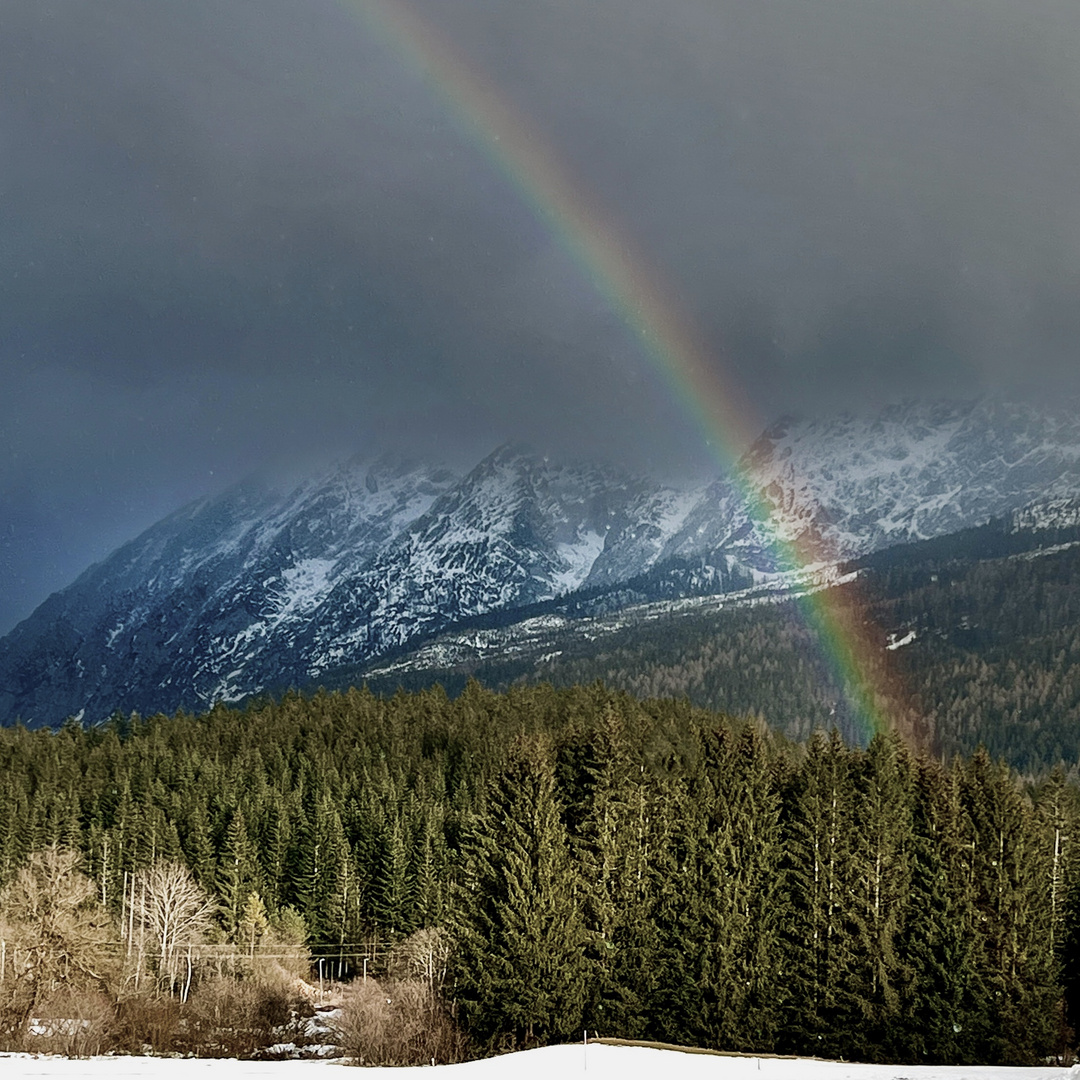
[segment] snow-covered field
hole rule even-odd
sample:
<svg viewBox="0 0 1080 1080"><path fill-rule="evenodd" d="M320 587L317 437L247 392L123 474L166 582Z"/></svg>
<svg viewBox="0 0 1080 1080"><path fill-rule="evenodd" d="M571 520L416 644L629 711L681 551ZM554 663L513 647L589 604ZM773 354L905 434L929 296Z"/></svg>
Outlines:
<svg viewBox="0 0 1080 1080"><path fill-rule="evenodd" d="M595 1080L755 1080L1080 1080L1080 1069L943 1066L900 1066L853 1064L810 1060L718 1056L649 1048L592 1044L551 1047L439 1068L449 1080L546 1080L580 1075ZM28 1055L0 1055L0 1076L5 1080L21 1080L38 1077L59 1080L152 1077L156 1080L351 1080L408 1080L408 1076L432 1076L429 1068L375 1068L341 1074L349 1068L338 1061L255 1062L226 1060L103 1057L80 1060Z"/></svg>

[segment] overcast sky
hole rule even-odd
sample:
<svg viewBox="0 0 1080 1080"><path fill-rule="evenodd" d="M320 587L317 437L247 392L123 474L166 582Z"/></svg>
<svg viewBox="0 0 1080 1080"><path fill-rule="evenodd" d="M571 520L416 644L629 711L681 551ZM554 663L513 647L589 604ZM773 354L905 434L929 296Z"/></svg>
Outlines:
<svg viewBox="0 0 1080 1080"><path fill-rule="evenodd" d="M87 565L173 508L267 463L300 469L317 460L389 447L467 465L509 436L572 455L596 455L672 473L708 468L708 453L620 318L416 62L365 19L366 0L0 0L0 633ZM705 336L728 383L747 395L765 423L783 412L868 408L905 396L1053 396L1080 392L1080 5L1062 0L382 0L387 7L404 4L536 131L611 226L629 237Z"/></svg>

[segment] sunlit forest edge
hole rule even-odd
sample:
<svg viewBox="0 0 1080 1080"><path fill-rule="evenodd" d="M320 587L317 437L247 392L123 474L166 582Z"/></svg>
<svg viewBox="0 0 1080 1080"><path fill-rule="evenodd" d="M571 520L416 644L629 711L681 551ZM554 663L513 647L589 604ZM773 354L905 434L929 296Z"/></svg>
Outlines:
<svg viewBox="0 0 1080 1080"><path fill-rule="evenodd" d="M301 695L193 716L120 717L93 730L0 730L0 1014L6 1046L26 1046L31 1020L89 992L98 1004L99 1047L131 1047L134 1029L153 1031L142 1049L236 1048L206 1018L233 1011L252 1018L240 1052L256 1052L255 1035L319 974L354 988L352 1044L366 1062L444 1060L580 1037L580 1032L736 1050L907 1062L1031 1063L1072 1059L1080 905L1077 790L1059 769L1029 782L982 750L967 756L915 755L897 735L880 735L865 749L821 730L799 743L774 734L757 718L739 720L670 698L645 700L596 684L559 689L544 685L494 693L472 682L454 699L438 688L382 698L367 690ZM162 943L153 908L160 874L173 874L191 890L201 916ZM379 979L401 991L371 996ZM132 1012L157 1019L132 1026Z"/></svg>

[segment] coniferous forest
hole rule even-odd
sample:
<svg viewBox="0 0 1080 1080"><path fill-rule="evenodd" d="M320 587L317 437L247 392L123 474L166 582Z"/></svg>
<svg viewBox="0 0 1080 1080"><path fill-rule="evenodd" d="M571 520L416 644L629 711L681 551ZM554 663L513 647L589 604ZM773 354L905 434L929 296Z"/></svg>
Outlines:
<svg viewBox="0 0 1080 1080"><path fill-rule="evenodd" d="M436 689L382 699L365 690L299 696L196 716L116 718L103 728L0 732L0 888L9 888L36 853L55 845L80 851L98 906L122 928L138 874L159 865L181 865L213 900L212 935L244 941L254 904L272 925L289 925L328 969L347 978L397 944L437 928L448 943L443 993L474 1054L581 1037L581 1032L736 1050L907 1062L1035 1063L1071 1052L1080 1002L1076 958L1080 943L1080 813L1075 790L1059 773L1028 783L981 751L947 762L912 754L896 735L879 735L864 749L818 731L803 743L787 743L756 721L739 721L673 700L642 701L597 685L560 690L539 686L496 695L472 682L456 700Z"/></svg>

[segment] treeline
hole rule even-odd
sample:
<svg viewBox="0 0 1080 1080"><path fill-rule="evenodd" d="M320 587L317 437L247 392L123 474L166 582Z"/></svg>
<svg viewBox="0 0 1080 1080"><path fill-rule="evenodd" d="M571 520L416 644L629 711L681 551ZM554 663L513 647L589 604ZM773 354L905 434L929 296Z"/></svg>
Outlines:
<svg viewBox="0 0 1080 1080"><path fill-rule="evenodd" d="M739 1050L896 1061L1033 1063L1067 1053L1073 1042L1076 954L1080 945L1079 814L1075 790L1057 773L1034 790L982 752L948 765L911 754L895 736L879 736L864 750L818 732L802 746L784 744L757 722L738 722L671 700L641 701L596 685L559 691L543 686L494 695L471 683L456 700L437 690L385 699L356 690L189 716L117 719L102 729L0 733L0 884L11 881L34 852L55 843L81 850L99 900L119 917L126 883L161 861L183 863L217 902L217 920L234 939L256 893L270 922L301 919L314 952L346 963L356 942L402 940L425 928L441 928L450 944L446 990L476 1051L543 1043L591 1032Z"/></svg>

